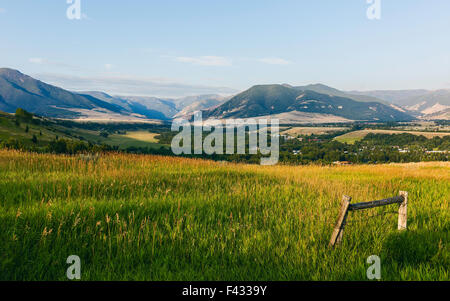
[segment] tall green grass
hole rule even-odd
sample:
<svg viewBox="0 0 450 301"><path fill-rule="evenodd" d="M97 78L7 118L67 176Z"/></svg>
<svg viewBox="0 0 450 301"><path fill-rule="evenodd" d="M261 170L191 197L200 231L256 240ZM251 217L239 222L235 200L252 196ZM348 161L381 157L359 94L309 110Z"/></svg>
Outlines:
<svg viewBox="0 0 450 301"><path fill-rule="evenodd" d="M82 262L82 280L366 280L367 258L371 255L381 256L382 280L449 280L450 254L449 244L450 222L450 165L446 163L335 167L306 166L302 167L266 167L215 163L207 161L151 156L119 155L104 155L99 158L40 155L0 151L0 280L66 280L66 260L69 255L78 255ZM401 189L409 192L409 230L400 234L396 229L397 218L395 206L350 213L342 245L334 250L327 247L343 194L352 195L354 202L368 201L396 195Z"/></svg>

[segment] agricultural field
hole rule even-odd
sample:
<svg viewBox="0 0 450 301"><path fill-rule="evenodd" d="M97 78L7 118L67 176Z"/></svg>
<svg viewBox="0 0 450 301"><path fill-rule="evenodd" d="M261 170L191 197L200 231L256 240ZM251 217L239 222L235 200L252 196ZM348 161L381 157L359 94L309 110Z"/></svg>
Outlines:
<svg viewBox="0 0 450 301"><path fill-rule="evenodd" d="M367 258L372 255L381 256L382 280L450 280L450 163L436 162L428 163L324 167L315 165L262 167L255 165L223 163L201 160L143 155L108 154L99 156L71 156L25 153L1 150L0 155L0 241L0 280L66 280L67 257L76 254L81 258L83 280L366 280ZM396 195L402 190L409 192L408 231L397 232L397 206L366 210L350 214L341 246L332 250L328 245L343 195L353 196L353 203L380 199Z"/></svg>
<svg viewBox="0 0 450 301"><path fill-rule="evenodd" d="M158 139L155 137L159 135L156 133L151 133L147 131L136 131L134 132L129 133L125 136L139 141L141 141L151 143L158 143Z"/></svg>
<svg viewBox="0 0 450 301"><path fill-rule="evenodd" d="M353 144L357 141L364 139L367 135L371 133L376 134L387 134L391 135L396 134L401 134L405 133L414 135L423 136L429 139L436 137L443 137L450 136L450 132L425 132L413 131L391 130L380 130L364 129L366 130L354 131L337 137L334 139L342 143L346 143Z"/></svg>
<svg viewBox="0 0 450 301"><path fill-rule="evenodd" d="M337 132L349 130L349 128L345 127L294 127L281 132L281 134L296 137L300 135L323 135Z"/></svg>
<svg viewBox="0 0 450 301"><path fill-rule="evenodd" d="M403 124L401 122L400 125L396 126L396 129L400 130L411 131L422 131L430 132L428 131L437 132L437 131L444 132L450 132L450 127L449 125L439 124L433 121L417 121L413 122Z"/></svg>
<svg viewBox="0 0 450 301"><path fill-rule="evenodd" d="M151 133L147 131L131 131L124 134L115 134L108 136L108 138L103 141L103 143L114 146L119 146L120 149L125 149L129 147L147 147L158 148L162 146L156 138L159 135L155 133Z"/></svg>

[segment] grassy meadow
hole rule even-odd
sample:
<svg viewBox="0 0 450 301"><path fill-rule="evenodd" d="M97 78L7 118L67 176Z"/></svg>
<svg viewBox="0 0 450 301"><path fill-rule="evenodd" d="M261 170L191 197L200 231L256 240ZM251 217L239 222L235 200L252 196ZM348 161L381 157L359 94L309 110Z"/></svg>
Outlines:
<svg viewBox="0 0 450 301"><path fill-rule="evenodd" d="M450 280L450 163L432 163L348 166L285 166L263 167L255 165L242 165L169 157L110 154L98 157L43 155L0 150L0 280L66 280L66 260L69 255L78 255L81 259L82 280L366 280L367 258L372 255L381 256L382 280ZM397 205L351 213L341 246L330 250L328 243L340 206L342 194L353 196L353 202L371 201L397 195L400 190L409 191L408 231L397 232Z"/></svg>

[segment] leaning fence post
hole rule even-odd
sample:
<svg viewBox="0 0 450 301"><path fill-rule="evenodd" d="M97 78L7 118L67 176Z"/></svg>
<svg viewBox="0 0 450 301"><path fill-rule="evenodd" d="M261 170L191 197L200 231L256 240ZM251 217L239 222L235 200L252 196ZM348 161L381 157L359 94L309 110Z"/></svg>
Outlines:
<svg viewBox="0 0 450 301"><path fill-rule="evenodd" d="M338 219L334 228L334 230L330 241L329 246L333 247L334 246L342 241L343 233L351 201L352 198L348 196L344 196L343 199Z"/></svg>
<svg viewBox="0 0 450 301"><path fill-rule="evenodd" d="M403 196L403 200L404 199L399 208L398 228L398 230L406 230L407 228L407 214L408 196L408 192L404 191L400 191L400 196Z"/></svg>

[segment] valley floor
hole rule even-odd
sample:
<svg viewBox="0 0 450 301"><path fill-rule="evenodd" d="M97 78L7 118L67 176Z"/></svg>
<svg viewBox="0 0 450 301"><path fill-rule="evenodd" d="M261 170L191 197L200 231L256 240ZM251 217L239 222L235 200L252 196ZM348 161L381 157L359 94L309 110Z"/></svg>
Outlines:
<svg viewBox="0 0 450 301"><path fill-rule="evenodd" d="M450 280L450 162L323 167L317 166L282 166L264 167L168 157L111 154L99 157L43 155L1 150L0 156L0 280L66 280L67 258L71 255L79 255L83 280L366 280L367 258L372 255L381 256L382 280ZM409 191L408 232L397 232L397 207L373 209L350 214L342 246L333 250L327 247L343 194L351 195L354 202L364 202L398 195L399 190Z"/></svg>
<svg viewBox="0 0 450 301"><path fill-rule="evenodd" d="M435 137L443 137L450 136L450 132L430 132L412 131L390 130L379 130L368 129L364 130L350 132L335 138L338 141L344 143L352 143L352 144L356 141L360 141L370 133L375 134L386 134L390 135L401 134L409 134L419 136L423 136L427 138L427 139L431 139Z"/></svg>

